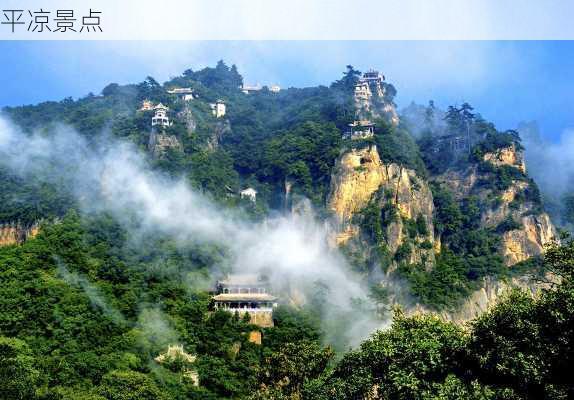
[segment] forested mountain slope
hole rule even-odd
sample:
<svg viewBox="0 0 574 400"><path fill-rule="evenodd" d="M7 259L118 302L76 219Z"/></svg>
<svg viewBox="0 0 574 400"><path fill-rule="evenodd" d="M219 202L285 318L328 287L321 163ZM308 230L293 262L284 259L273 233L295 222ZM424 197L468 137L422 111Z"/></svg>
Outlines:
<svg viewBox="0 0 574 400"><path fill-rule="evenodd" d="M520 137L515 131L500 132L467 104L446 110L414 105L399 114L393 101L398 91L374 70L363 74L349 66L341 79L327 86L243 92L243 79L236 69L220 61L216 67L190 71L161 84L150 77L138 84L105 86L100 95L3 109L1 129L20 132L12 142L0 133L0 236L0 390L6 399L167 399L264 398L269 399L454 398L566 398L572 389L563 373L571 359L572 316L572 243L565 239L561 248L536 183L529 177ZM282 303L273 313L274 326L263 328L260 346L249 339L255 328L248 319L213 308L212 295L214 280L242 266L271 277ZM175 344L183 346L183 356L161 363L156 360ZM376 328L381 330L354 350L347 352ZM290 267L303 281L288 282ZM524 287L528 292L506 295L512 287ZM311 220L301 236L297 223ZM391 322L394 305L404 309ZM99 160L108 157L112 162L103 169ZM477 317L468 328L459 324ZM302 247L308 255L289 250ZM322 262L311 266L300 259ZM301 270L316 268L316 276ZM244 264L263 259L256 267Z"/></svg>

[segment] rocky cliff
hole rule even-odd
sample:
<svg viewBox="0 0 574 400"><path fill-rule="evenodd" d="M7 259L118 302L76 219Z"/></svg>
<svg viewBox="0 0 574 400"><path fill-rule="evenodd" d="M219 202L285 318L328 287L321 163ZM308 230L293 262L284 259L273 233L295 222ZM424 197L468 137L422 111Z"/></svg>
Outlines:
<svg viewBox="0 0 574 400"><path fill-rule="evenodd" d="M331 180L331 187L327 205L334 217L334 227L333 244L365 255L364 260L368 258L369 242L365 237L365 210L372 205L382 221L381 243L390 255L384 279L392 294L391 303L402 304L409 313L432 311L415 301L405 289L404 282L392 275L397 263L397 253L404 250L405 243L409 245L408 253L404 259L408 264L423 263L427 269L432 269L436 254L441 251L441 239L435 237L433 222L434 212L433 196L428 183L413 171L397 164L382 162L375 144L344 151L337 161ZM510 266L542 253L545 245L555 237L556 231L547 214L541 210L540 204L532 194L535 190L532 183L525 175L526 168L522 154L515 146L484 154L481 160L492 167L481 168L480 162L469 163L465 168L454 167L439 175L429 179L448 188L459 201L475 195L480 206L480 226L500 233L500 253L504 258L506 265ZM521 288L535 294L541 289L541 283L526 276L516 276L502 280L492 277L481 278L481 287L465 299L457 310L444 311L440 313L444 319L462 322L472 319L497 303L503 294L514 288ZM514 168L519 171L503 190L487 184L502 166ZM409 227L416 218L428 228L423 234L409 235ZM514 222L503 229L510 219Z"/></svg>
<svg viewBox="0 0 574 400"><path fill-rule="evenodd" d="M433 258L433 252L416 245L423 242L434 243L433 224L433 203L432 194L426 182L418 177L414 171L394 163L386 164L382 162L375 145L368 145L359 149L353 149L343 154L337 162L331 181L331 187L328 203L328 208L336 218L334 243L339 246L346 245L353 239L361 239L361 213L371 201L377 209L386 210L386 213L381 213L383 240L390 253L395 254L399 247L408 241L412 241L414 245L409 255L413 262L420 261L422 257ZM418 235L409 235L407 225L413 224L415 220L427 228Z"/></svg>
<svg viewBox="0 0 574 400"><path fill-rule="evenodd" d="M444 320L454 322L458 324L463 324L476 318L486 311L492 308L507 296L512 290L517 289L523 290L535 297L539 295L542 290L550 287L552 281L556 281L556 277L549 274L541 278L528 275L519 275L503 279L492 277L486 277L481 280L481 284L479 288L471 293L455 310L443 310L437 314ZM392 299L394 304L399 304L409 316L422 313L437 313L419 303L414 302L407 297L407 302L405 298L397 299Z"/></svg>
<svg viewBox="0 0 574 400"><path fill-rule="evenodd" d="M525 162L524 155L523 151L517 149L515 144L510 145L512 146L502 148L492 152L485 153L483 156L483 160L492 164L496 166L501 166L506 165L510 166L515 167L521 171L522 173L526 173L526 167Z"/></svg>
<svg viewBox="0 0 574 400"><path fill-rule="evenodd" d="M182 150L182 146L177 137L173 135L162 133L153 132L150 136L150 140L148 146L149 150L155 158L161 157L165 154L168 149L174 149L180 151Z"/></svg>
<svg viewBox="0 0 574 400"><path fill-rule="evenodd" d="M506 264L510 266L542 253L545 245L557 236L556 230L549 217L542 209L536 195L537 189L534 183L527 178L523 152L514 145L483 154L482 161L493 168L482 168L477 164L473 164L462 170L454 168L432 179L448 187L458 201L473 195L479 199L481 206L480 226L484 228L497 229L501 236L501 253L504 257ZM519 172L509 178L509 183L502 188L497 188L489 183L497 179L497 174L503 166ZM506 229L501 229L501 225L507 223Z"/></svg>
<svg viewBox="0 0 574 400"><path fill-rule="evenodd" d="M9 223L5 224L0 224L0 246L5 246L23 243L26 240L34 237L38 234L39 228L37 224L34 224L30 226L23 226L18 223Z"/></svg>

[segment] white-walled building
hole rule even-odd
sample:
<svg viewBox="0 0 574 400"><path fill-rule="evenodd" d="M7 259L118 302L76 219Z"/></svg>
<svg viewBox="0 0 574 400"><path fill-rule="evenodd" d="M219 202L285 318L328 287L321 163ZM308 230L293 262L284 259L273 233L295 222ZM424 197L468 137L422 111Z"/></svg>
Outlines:
<svg viewBox="0 0 574 400"><path fill-rule="evenodd" d="M256 200L257 191L255 189L251 188L249 188L242 190L240 193L240 197L243 198L248 198L250 201L255 202Z"/></svg>
<svg viewBox="0 0 574 400"><path fill-rule="evenodd" d="M210 104L211 110L212 108L212 113L216 118L220 118L226 115L226 108L225 103L221 100L217 100L217 102L215 103Z"/></svg>
<svg viewBox="0 0 574 400"><path fill-rule="evenodd" d="M353 140L364 139L370 138L374 136L374 131L375 125L369 121L365 120L358 120L348 125L350 129L346 134L344 138L348 138Z"/></svg>
<svg viewBox="0 0 574 400"><path fill-rule="evenodd" d="M280 92L281 89L280 86L275 84L276 85L273 85L269 86L268 90L274 93L276 93Z"/></svg>
<svg viewBox="0 0 574 400"><path fill-rule="evenodd" d="M270 293L271 289L269 282L262 277L254 274L232 274L225 279L217 281L215 292L217 293L213 296L214 306L216 310L223 310L234 313L237 312L241 315L248 314L250 317L250 323L263 327L273 327L273 312L277 305L277 297Z"/></svg>
<svg viewBox="0 0 574 400"><path fill-rule="evenodd" d="M385 76L378 71L371 69L370 70L364 73L362 77L362 80L369 83L373 82L374 83L381 83L385 80Z"/></svg>
<svg viewBox="0 0 574 400"><path fill-rule="evenodd" d="M170 94L176 95L178 98L184 101L189 101L194 99L194 94L192 89L190 88L177 88L177 87L166 91Z"/></svg>
<svg viewBox="0 0 574 400"><path fill-rule="evenodd" d="M155 126L162 126L167 127L171 125L171 124L167 115L167 110L168 112L169 108L160 103L158 105L154 107L155 113L154 117L152 117L152 127Z"/></svg>
<svg viewBox="0 0 574 400"><path fill-rule="evenodd" d="M242 85L241 89L243 93L248 94L252 92L260 91L262 88L262 86L258 83L255 85Z"/></svg>

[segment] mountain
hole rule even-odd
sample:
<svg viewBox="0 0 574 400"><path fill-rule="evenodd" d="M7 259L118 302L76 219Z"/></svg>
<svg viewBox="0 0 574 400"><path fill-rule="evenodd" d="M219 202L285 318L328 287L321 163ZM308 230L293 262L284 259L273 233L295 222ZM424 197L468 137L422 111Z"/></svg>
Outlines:
<svg viewBox="0 0 574 400"><path fill-rule="evenodd" d="M520 135L514 131L499 131L468 104L441 109L413 104L399 113L394 100L398 90L374 69L362 73L349 66L340 79L327 86L303 88L249 87L235 67L221 61L213 68L186 72L162 84L150 77L138 84L108 84L99 95L4 109L0 126L0 367L5 398L73 399L183 399L248 398L252 399L451 398L566 398L573 388L564 375L571 358L572 241L559 238L536 183L529 176ZM214 307L215 280L240 268L256 273L276 291L281 303L263 328L249 318Z"/></svg>

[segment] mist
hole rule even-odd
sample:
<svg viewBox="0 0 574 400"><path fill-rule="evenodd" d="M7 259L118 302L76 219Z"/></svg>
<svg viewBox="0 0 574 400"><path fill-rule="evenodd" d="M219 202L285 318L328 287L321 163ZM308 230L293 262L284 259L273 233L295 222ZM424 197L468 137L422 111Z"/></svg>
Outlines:
<svg viewBox="0 0 574 400"><path fill-rule="evenodd" d="M126 321L122 314L117 310L109 305L105 298L97 287L86 278L78 273L70 271L62 261L58 258L56 258L57 270L58 277L59 277L71 286L80 288L87 296L93 306L101 311L116 324L124 324Z"/></svg>
<svg viewBox="0 0 574 400"><path fill-rule="evenodd" d="M558 141L552 142L543 138L536 122L520 123L518 128L525 150L525 156L528 174L532 176L544 195L546 207L560 225L567 224L563 217L564 210L561 204L565 195L574 192L574 129L567 129L563 132Z"/></svg>
<svg viewBox="0 0 574 400"><path fill-rule="evenodd" d="M388 323L375 317L374 309L367 297L368 292L361 279L352 273L343 256L328 245L328 227L315 221L309 214L277 215L259 223L247 221L234 211L221 208L207 195L194 191L184 179L172 179L152 170L148 159L131 144L103 134L98 141L88 143L81 135L68 127L62 126L49 135L37 133L29 135L23 133L5 118L0 117L0 162L22 177L32 176L54 183L63 184L72 190L82 212L87 214L105 212L110 214L128 230L132 240L137 241L147 235L157 233L167 235L182 245L193 243L209 243L221 246L229 253L231 271L235 273L262 273L269 277L272 287L286 300L298 299L298 303L307 301L317 294L318 284L324 288L324 326L328 339L335 334L342 334L350 345L356 345L376 329L383 327ZM332 332L334 321L346 321L337 326L345 332ZM361 304L362 312L357 312L357 304ZM81 285L82 280L72 279ZM84 284L84 289L92 290Z"/></svg>

